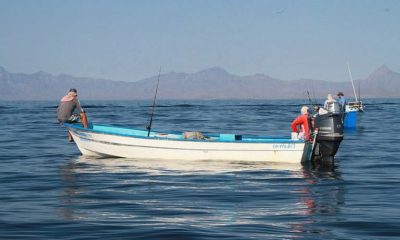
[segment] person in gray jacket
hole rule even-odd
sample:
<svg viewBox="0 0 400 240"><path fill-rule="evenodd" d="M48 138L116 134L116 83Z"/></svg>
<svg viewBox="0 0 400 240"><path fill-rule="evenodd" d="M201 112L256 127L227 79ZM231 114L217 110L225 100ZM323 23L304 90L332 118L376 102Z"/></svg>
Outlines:
<svg viewBox="0 0 400 240"><path fill-rule="evenodd" d="M79 118L79 114L74 114L74 112L77 108L80 112L84 112L77 97L77 90L73 88L71 89L70 89L66 96L65 96L61 99L59 104L57 108L57 117L59 124L66 123L71 123L78 122L80 117ZM69 142L73 142L73 140L72 136L68 131L68 136Z"/></svg>
<svg viewBox="0 0 400 240"><path fill-rule="evenodd" d="M83 108L81 106L79 101L77 97L77 90L73 88L69 90L68 94L61 99L59 104L57 108L57 117L58 121L60 124L66 122L70 123L79 121L79 114L75 115L74 112L77 108L80 112L84 112Z"/></svg>

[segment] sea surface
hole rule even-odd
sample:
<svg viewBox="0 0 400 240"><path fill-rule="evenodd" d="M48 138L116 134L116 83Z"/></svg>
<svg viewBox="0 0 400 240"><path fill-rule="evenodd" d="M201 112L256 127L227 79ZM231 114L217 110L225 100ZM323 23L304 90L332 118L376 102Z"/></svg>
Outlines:
<svg viewBox="0 0 400 240"><path fill-rule="evenodd" d="M274 164L266 162L216 161L172 161L111 158L99 159L81 156L75 144L67 142L67 130L56 123L56 102L0 102L0 239L400 239L400 99L364 99L366 108L356 129L346 130L344 139L333 164ZM157 101L152 129L167 131L200 131L206 133L221 133L254 134L266 136L290 136L290 123L299 112L302 105L309 104L304 100L243 100L226 101ZM139 128L146 128L152 101L81 101L91 122Z"/></svg>

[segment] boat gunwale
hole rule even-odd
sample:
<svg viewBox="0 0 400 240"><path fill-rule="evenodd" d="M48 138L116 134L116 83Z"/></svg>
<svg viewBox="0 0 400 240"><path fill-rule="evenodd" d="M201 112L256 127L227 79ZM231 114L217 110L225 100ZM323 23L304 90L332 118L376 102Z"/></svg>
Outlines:
<svg viewBox="0 0 400 240"><path fill-rule="evenodd" d="M106 131L96 130L92 128L85 128L77 123L64 123L64 125L69 128L75 129L79 131L90 132L107 135L112 135L126 137L151 140L182 141L189 142L212 143L229 143L252 144L265 144L294 143L292 144L301 143L305 143L305 140L293 140L289 138L274 138L262 136L248 136L253 141L247 141L239 140L231 141L215 139L216 140L202 139L183 139L185 138L179 139L171 138L160 136L144 136L128 134L108 132ZM100 126L115 128L131 130L145 131L147 130L128 128L110 125L94 124ZM174 135L183 134L180 132L162 132L162 134L176 134ZM207 134L206 136L214 137L218 138L219 136L215 134ZM152 133L157 133L161 134L160 132L152 131ZM247 136L245 135L242 135L242 138Z"/></svg>

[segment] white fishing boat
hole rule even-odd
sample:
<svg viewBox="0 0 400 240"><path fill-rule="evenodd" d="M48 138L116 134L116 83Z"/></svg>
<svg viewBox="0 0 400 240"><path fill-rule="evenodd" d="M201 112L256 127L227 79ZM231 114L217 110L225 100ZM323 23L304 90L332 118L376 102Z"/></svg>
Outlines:
<svg viewBox="0 0 400 240"><path fill-rule="evenodd" d="M317 156L328 159L333 159L343 138L343 128L340 114L330 113L315 118L315 123L319 130L312 139L307 141L288 138L275 138L229 134L209 135L196 132L171 133L94 124L68 123L64 124L73 138L77 146L83 155L102 157L116 157L146 159L183 160L229 160L279 162L297 163L308 161Z"/></svg>
<svg viewBox="0 0 400 240"><path fill-rule="evenodd" d="M362 101L356 100L357 101L352 101L347 103L345 107L345 111L346 113L351 112L362 112L364 111L364 107Z"/></svg>
<svg viewBox="0 0 400 240"><path fill-rule="evenodd" d="M355 99L355 101L350 101L346 103L345 108L344 126L347 128L354 128L356 127L358 122L359 122L359 114L363 112L364 111L364 107L362 102L357 96L352 75L349 62L347 62L349 76L351 81L354 95Z"/></svg>
<svg viewBox="0 0 400 240"><path fill-rule="evenodd" d="M65 124L72 136L76 144L83 155L102 157L107 156L130 158L147 159L184 160L229 160L252 161L285 162L299 163L309 159L312 144L303 140L292 140L289 138L273 138L235 135L233 134L205 135L200 139L185 138L185 133L168 133L153 131L149 133L145 130L133 129L111 126L91 124L86 128L79 124Z"/></svg>

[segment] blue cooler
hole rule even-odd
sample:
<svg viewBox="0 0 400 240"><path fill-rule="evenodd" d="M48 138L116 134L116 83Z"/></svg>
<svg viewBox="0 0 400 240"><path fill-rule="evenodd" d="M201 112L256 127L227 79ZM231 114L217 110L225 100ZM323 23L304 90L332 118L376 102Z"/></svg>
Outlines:
<svg viewBox="0 0 400 240"><path fill-rule="evenodd" d="M235 141L242 140L242 136L241 135L229 134L220 134L219 139L221 141Z"/></svg>
<svg viewBox="0 0 400 240"><path fill-rule="evenodd" d="M347 128L356 128L357 120L357 113L358 115L357 111L352 111L350 112L346 112L344 120L344 127Z"/></svg>

